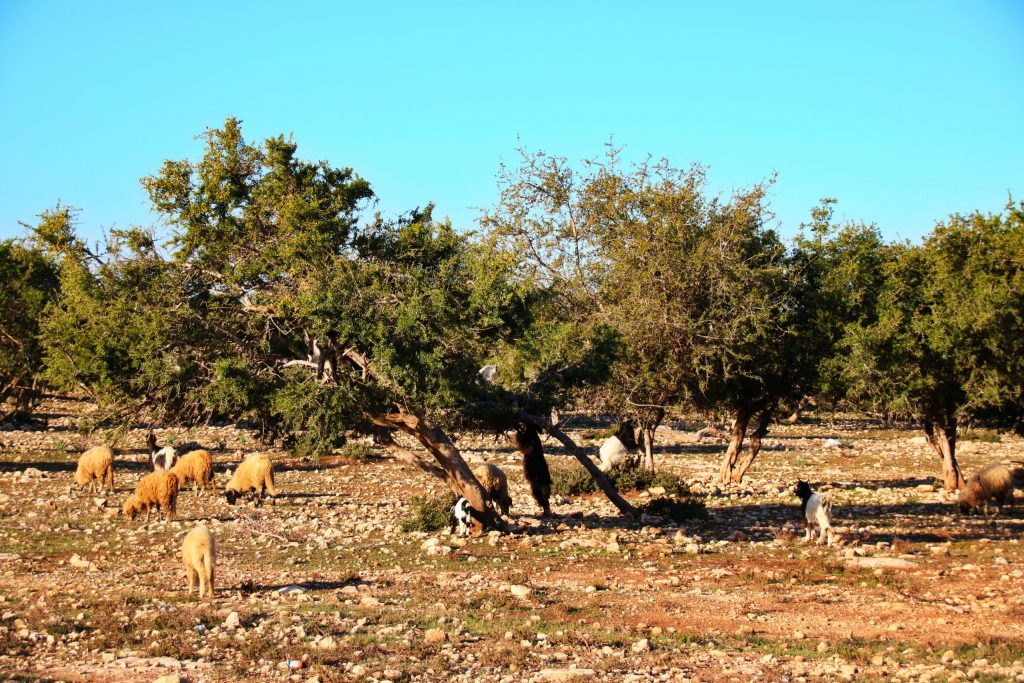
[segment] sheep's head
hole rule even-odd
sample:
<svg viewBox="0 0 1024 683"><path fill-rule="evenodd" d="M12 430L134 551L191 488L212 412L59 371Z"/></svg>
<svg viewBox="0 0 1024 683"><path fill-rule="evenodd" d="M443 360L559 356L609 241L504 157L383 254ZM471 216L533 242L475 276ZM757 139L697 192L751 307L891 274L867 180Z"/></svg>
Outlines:
<svg viewBox="0 0 1024 683"><path fill-rule="evenodd" d="M964 514L972 512L975 508L971 501L970 496L965 495L966 490L962 488L958 494L958 500L957 504L960 512Z"/></svg>
<svg viewBox="0 0 1024 683"><path fill-rule="evenodd" d="M121 512L131 520L134 520L140 511L138 504L137 498L134 494L126 500Z"/></svg>
<svg viewBox="0 0 1024 683"><path fill-rule="evenodd" d="M234 505L238 497L238 492L232 489L227 489L225 492L225 497L229 505Z"/></svg>
<svg viewBox="0 0 1024 683"><path fill-rule="evenodd" d="M806 500L812 495L812 491L808 483L799 479L794 489L794 494L802 500Z"/></svg>

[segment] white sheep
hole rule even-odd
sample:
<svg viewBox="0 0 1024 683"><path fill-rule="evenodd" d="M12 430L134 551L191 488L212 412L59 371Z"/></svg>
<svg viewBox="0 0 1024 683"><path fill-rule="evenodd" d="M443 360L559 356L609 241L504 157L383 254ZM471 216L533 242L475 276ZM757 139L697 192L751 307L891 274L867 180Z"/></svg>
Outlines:
<svg viewBox="0 0 1024 683"><path fill-rule="evenodd" d="M186 486L190 481L195 483L195 488L197 492L201 489L205 491L208 486L214 495L216 491L211 453L204 449L200 449L184 454L170 470L178 477L180 486Z"/></svg>
<svg viewBox="0 0 1024 683"><path fill-rule="evenodd" d="M831 525L833 501L831 495L827 493L813 493L808 483L800 479L795 489L795 494L801 499L801 510L805 519L806 527L805 541L810 541L813 535L812 531L816 525L820 531L817 545L827 538L827 545L831 546L833 542L833 530Z"/></svg>
<svg viewBox="0 0 1024 683"><path fill-rule="evenodd" d="M488 463L480 463L472 467L472 471L491 500L498 504L502 514L507 516L512 503L509 493L507 476L501 468L496 465Z"/></svg>
<svg viewBox="0 0 1024 683"><path fill-rule="evenodd" d="M631 452L617 436L610 436L602 445L599 451L600 457L600 462L598 466L601 471L606 473L625 462L631 456Z"/></svg>
<svg viewBox="0 0 1024 683"><path fill-rule="evenodd" d="M193 591L197 576L199 585L199 598L203 598L204 590L212 600L214 587L216 552L214 537L205 526L198 526L188 533L183 541L181 554L190 596Z"/></svg>
<svg viewBox="0 0 1024 683"><path fill-rule="evenodd" d="M113 450L107 446L96 446L83 453L78 460L75 476L76 484L83 489L86 485L90 486L90 491L103 490L107 484L111 491L115 490L113 478Z"/></svg>
<svg viewBox="0 0 1024 683"><path fill-rule="evenodd" d="M277 491L274 485L272 464L268 456L264 454L257 454L246 458L236 469L225 488L225 495L229 504L234 505L238 497L246 493L254 493L258 505L265 493L269 493L273 497L277 497Z"/></svg>
<svg viewBox="0 0 1024 683"><path fill-rule="evenodd" d="M141 479L134 492L125 502L122 512L132 520L145 509L147 523L149 519L151 507L155 507L159 510L163 510L167 516L167 521L172 521L176 510L176 504L179 488L177 476L172 473L162 472L152 472Z"/></svg>

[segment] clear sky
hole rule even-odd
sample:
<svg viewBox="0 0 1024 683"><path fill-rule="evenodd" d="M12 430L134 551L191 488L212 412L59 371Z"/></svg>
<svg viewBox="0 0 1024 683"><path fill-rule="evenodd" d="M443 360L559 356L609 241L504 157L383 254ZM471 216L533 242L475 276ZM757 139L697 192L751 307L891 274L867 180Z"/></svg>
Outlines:
<svg viewBox="0 0 1024 683"><path fill-rule="evenodd" d="M24 234L17 221L28 221L58 201L79 207L82 233L96 237L102 228L154 222L137 179L158 169L165 158L198 157L202 148L195 135L236 115L249 139L293 132L301 156L352 167L371 182L387 215L433 202L460 227L473 227L478 208L495 204L498 161L514 159L517 144L578 159L598 155L611 135L634 158L650 153L681 165L707 163L714 191L726 193L778 173L771 199L782 234L791 235L821 196L837 197L840 218L876 222L888 238L917 238L952 211L1001 210L1009 192L1024 198L1024 1L886 2L479 2L59 2L0 0L0 220L0 238Z"/></svg>

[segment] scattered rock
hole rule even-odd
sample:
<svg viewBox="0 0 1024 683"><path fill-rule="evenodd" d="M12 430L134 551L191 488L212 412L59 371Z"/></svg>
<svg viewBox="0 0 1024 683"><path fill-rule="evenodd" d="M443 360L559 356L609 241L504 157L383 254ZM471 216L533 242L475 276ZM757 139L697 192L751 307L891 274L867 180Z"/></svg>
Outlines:
<svg viewBox="0 0 1024 683"><path fill-rule="evenodd" d="M436 643L445 642L447 639L447 635L443 630L435 628L425 630L424 637L425 642Z"/></svg>

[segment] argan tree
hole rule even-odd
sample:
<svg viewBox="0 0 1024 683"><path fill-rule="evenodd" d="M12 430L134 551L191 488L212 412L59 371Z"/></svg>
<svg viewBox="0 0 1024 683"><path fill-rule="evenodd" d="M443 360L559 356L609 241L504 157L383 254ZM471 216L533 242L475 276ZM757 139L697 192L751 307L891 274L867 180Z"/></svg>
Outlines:
<svg viewBox="0 0 1024 683"><path fill-rule="evenodd" d="M135 230L95 265L84 264L80 271L84 304L67 299L48 326L48 353L55 377L95 387L101 401L115 395L172 416L249 418L259 422L266 437L297 435L299 449L321 453L350 431L374 434L387 446L442 479L486 516L485 495L446 430L480 418L480 405L488 405L490 418L523 412L515 394L500 394L477 377L477 370L497 345L515 346L517 339L545 336L531 325L531 293L514 281L515 261L498 259L486 246L432 218L430 207L393 220L362 218L374 196L368 183L349 169L298 159L295 142L280 136L255 145L244 140L239 121L229 118L222 129L206 131L206 150L200 161L166 161L159 173L142 179L154 207L171 229L170 258L164 259ZM130 332L128 340L91 352L97 329L115 320ZM412 435L432 457L427 459L398 447L388 435L396 430ZM600 344L575 344L573 365L588 366L588 354L601 354ZM570 373L546 373L542 384L551 396ZM97 320L93 325L63 325L62 320Z"/></svg>
<svg viewBox="0 0 1024 683"><path fill-rule="evenodd" d="M26 241L7 240L0 243L0 420L11 419L29 414L40 398L41 380L39 370L43 356L39 335L40 322L47 303L56 297L58 290L57 272L53 262ZM53 211L44 213L41 218L43 223L69 219L71 209L59 206Z"/></svg>
<svg viewBox="0 0 1024 683"><path fill-rule="evenodd" d="M508 250L521 254L538 279L559 284L571 293L571 315L581 320L598 320L615 328L624 344L614 367L614 380L587 397L641 422L647 469L653 469L653 432L669 407L683 403L703 409L728 408L736 418L731 443L723 461L722 479L739 480L754 457L775 405L797 390L788 348L794 329L792 286L785 248L767 225L763 186L737 193L727 202L706 196L704 171L700 166L681 171L662 161L626 166L611 147L605 159L586 162L579 171L560 156L522 153L519 167L502 169L500 204L485 216L484 224ZM740 462L740 449L749 424L755 416L761 419L749 454Z"/></svg>
<svg viewBox="0 0 1024 683"><path fill-rule="evenodd" d="M885 268L885 285L877 301L877 320L848 328L843 376L850 388L850 396L862 406L910 415L919 420L932 447L941 459L945 486L949 491L962 487L965 482L956 458L958 426L974 415L1019 431L1024 429L1024 220L1024 205L1010 203L1002 214L952 215L945 223L939 224L920 246L899 245L896 256Z"/></svg>

